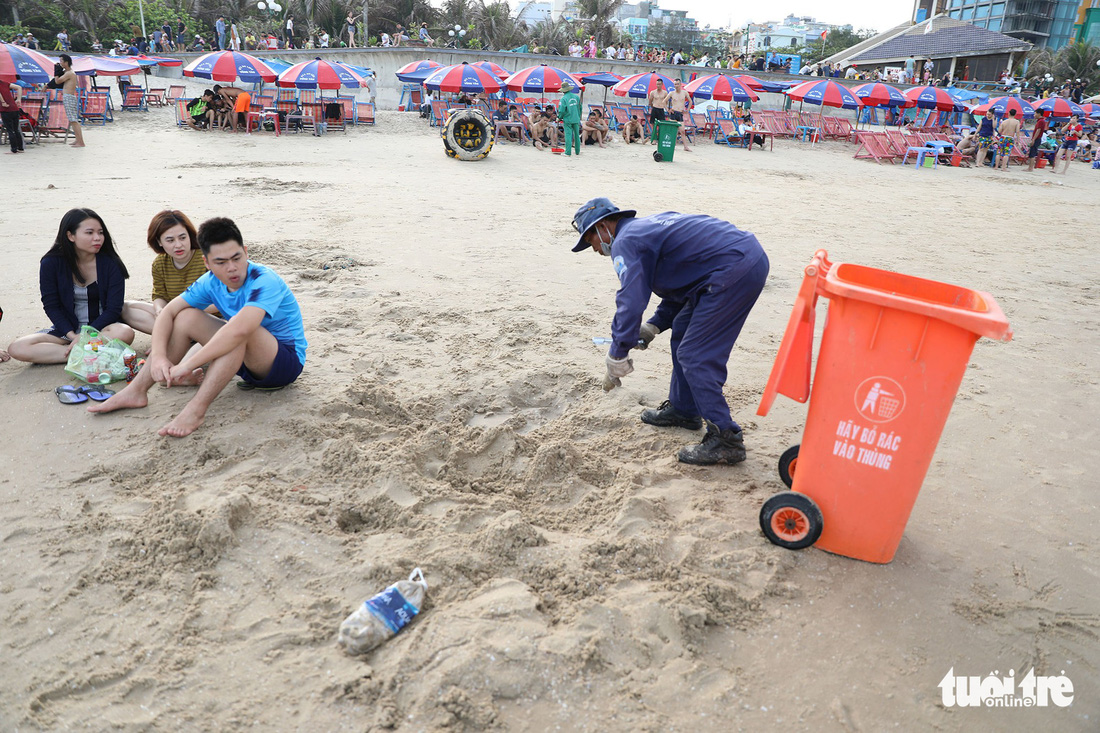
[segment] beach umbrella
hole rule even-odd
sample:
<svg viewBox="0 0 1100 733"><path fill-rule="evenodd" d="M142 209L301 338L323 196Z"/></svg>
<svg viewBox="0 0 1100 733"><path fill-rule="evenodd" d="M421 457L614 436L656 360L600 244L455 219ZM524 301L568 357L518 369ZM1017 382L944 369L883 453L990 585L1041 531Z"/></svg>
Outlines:
<svg viewBox="0 0 1100 733"><path fill-rule="evenodd" d="M818 105L849 109L855 109L861 106L862 102L847 88L831 80L823 80L802 83L784 92L793 99Z"/></svg>
<svg viewBox="0 0 1100 733"><path fill-rule="evenodd" d="M593 72L591 73L572 75L586 85L593 84L609 87L613 86L624 78L622 76L608 72Z"/></svg>
<svg viewBox="0 0 1100 733"><path fill-rule="evenodd" d="M1014 109L1019 117L1027 119L1033 118L1035 114L1032 104L1017 96L1006 96L993 99L986 103L975 107L970 113L976 116L983 116L988 110L992 110L997 117L1006 117Z"/></svg>
<svg viewBox="0 0 1100 733"><path fill-rule="evenodd" d="M183 65L183 60L168 57L150 56L143 54L139 55L124 57L135 62L142 66L154 66L156 65L168 67L174 67Z"/></svg>
<svg viewBox="0 0 1100 733"><path fill-rule="evenodd" d="M671 89L674 83L672 79L664 75L654 72L646 72L627 77L610 88L616 96L624 96L638 98L646 98L651 91L661 85Z"/></svg>
<svg viewBox="0 0 1100 733"><path fill-rule="evenodd" d="M1060 97L1049 97L1036 104L1033 105L1035 111L1046 111L1054 118L1068 118L1073 115L1077 115L1083 117L1087 115L1081 106L1070 100Z"/></svg>
<svg viewBox="0 0 1100 733"><path fill-rule="evenodd" d="M725 101L742 103L746 101L757 101L759 98L757 94L732 77L720 74L714 74L700 77L684 86L685 90L690 94L701 99L713 99L717 101Z"/></svg>
<svg viewBox="0 0 1100 733"><path fill-rule="evenodd" d="M796 86L800 83L796 81L777 82L762 80L751 75L743 74L732 77L746 87L757 93L763 92L776 93L781 93L786 89Z"/></svg>
<svg viewBox="0 0 1100 733"><path fill-rule="evenodd" d="M442 65L432 60L423 60L413 62L402 67L394 73L400 81L411 83L422 83L435 70L442 68Z"/></svg>
<svg viewBox="0 0 1100 733"><path fill-rule="evenodd" d="M365 79L359 74L340 63L316 59L295 64L279 74L276 83L278 87L305 89L338 89L342 87L357 88L365 84Z"/></svg>
<svg viewBox="0 0 1100 733"><path fill-rule="evenodd" d="M45 83L52 79L55 62L39 52L26 48L6 43L0 41L0 79L9 83L16 81L17 76L21 80L34 84Z"/></svg>
<svg viewBox="0 0 1100 733"><path fill-rule="evenodd" d="M481 92L492 93L499 92L502 88L502 82L493 74L485 70L472 65L467 62L439 68L425 80L424 86L433 91L452 92Z"/></svg>
<svg viewBox="0 0 1100 733"><path fill-rule="evenodd" d="M77 56L72 58L72 68L75 73L82 76L94 75L99 76L126 76L143 73L140 64L128 57L90 56Z"/></svg>
<svg viewBox="0 0 1100 733"><path fill-rule="evenodd" d="M543 64L519 70L504 80L507 88L515 91L545 93L558 93L563 83L570 87L574 91L579 91L583 85L581 81L569 73L561 69Z"/></svg>
<svg viewBox="0 0 1100 733"><path fill-rule="evenodd" d="M510 76L513 73L490 61L483 60L475 62L472 65L488 71L503 80Z"/></svg>
<svg viewBox="0 0 1100 733"><path fill-rule="evenodd" d="M898 89L890 85L879 82L874 82L855 87L851 91L865 106L878 107L907 107L912 106L912 102Z"/></svg>
<svg viewBox="0 0 1100 733"><path fill-rule="evenodd" d="M1100 117L1100 104L1092 103L1085 103L1080 105L1083 111L1091 118L1096 118Z"/></svg>
<svg viewBox="0 0 1100 733"><path fill-rule="evenodd" d="M202 78L220 82L233 82L239 80L245 83L272 82L277 78L278 74L263 61L249 54L235 51L220 51L206 54L187 65L182 72L184 76Z"/></svg>
<svg viewBox="0 0 1100 733"><path fill-rule="evenodd" d="M903 93L915 106L924 109L943 111L965 111L966 106L957 100L943 88L930 86L916 87L907 90Z"/></svg>

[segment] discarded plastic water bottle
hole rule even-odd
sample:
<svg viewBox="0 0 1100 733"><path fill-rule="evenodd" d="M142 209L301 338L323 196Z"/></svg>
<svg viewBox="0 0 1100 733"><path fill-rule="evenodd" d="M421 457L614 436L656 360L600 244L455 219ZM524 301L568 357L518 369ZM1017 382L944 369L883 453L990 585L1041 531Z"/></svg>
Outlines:
<svg viewBox="0 0 1100 733"><path fill-rule="evenodd" d="M382 592L367 600L340 624L338 636L338 642L348 654L356 655L366 653L395 635L417 615L427 592L427 585L420 568L415 568L408 580L399 581Z"/></svg>

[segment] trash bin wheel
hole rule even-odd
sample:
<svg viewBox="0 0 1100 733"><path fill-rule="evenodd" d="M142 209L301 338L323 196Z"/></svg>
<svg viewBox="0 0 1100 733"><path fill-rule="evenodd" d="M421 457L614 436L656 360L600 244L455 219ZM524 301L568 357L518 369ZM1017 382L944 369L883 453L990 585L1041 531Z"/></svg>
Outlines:
<svg viewBox="0 0 1100 733"><path fill-rule="evenodd" d="M793 478L796 466L800 445L794 445L787 449L780 457L778 463L778 472L781 479L785 485L790 489L793 485Z"/></svg>
<svg viewBox="0 0 1100 733"><path fill-rule="evenodd" d="M823 528L823 520L820 510L809 496L795 492L781 492L770 497L763 505L760 512L760 526L766 537L774 544L787 549L802 549L815 543L820 536Z"/></svg>
<svg viewBox="0 0 1100 733"><path fill-rule="evenodd" d="M653 159L657 162L662 162L664 158L662 154L658 151L654 151L653 154Z"/></svg>

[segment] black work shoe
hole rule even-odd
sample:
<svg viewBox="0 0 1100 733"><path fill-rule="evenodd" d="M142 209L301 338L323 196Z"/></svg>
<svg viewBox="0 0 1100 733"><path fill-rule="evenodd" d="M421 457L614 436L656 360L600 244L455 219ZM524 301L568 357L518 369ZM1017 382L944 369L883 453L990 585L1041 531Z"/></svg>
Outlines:
<svg viewBox="0 0 1100 733"><path fill-rule="evenodd" d="M700 416L692 416L671 406L670 401L666 400L656 409L645 409L641 415L641 420L645 423L660 427L680 427L692 430L696 430L702 427L703 423Z"/></svg>
<svg viewBox="0 0 1100 733"><path fill-rule="evenodd" d="M723 462L731 465L744 461L746 457L742 431L738 429L719 430L713 423L707 422L707 434L699 444L683 447L677 455L680 462L696 465L712 465Z"/></svg>

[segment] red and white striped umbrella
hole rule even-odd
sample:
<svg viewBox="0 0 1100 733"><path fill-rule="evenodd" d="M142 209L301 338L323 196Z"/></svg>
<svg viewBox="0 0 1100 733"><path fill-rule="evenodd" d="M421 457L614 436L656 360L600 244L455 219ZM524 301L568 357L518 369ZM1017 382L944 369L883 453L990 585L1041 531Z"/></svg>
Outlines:
<svg viewBox="0 0 1100 733"><path fill-rule="evenodd" d="M654 72L646 72L626 77L612 87L612 92L618 96L626 96L636 98L646 98L652 90L662 85L671 90L674 83L672 79L664 75Z"/></svg>
<svg viewBox="0 0 1100 733"><path fill-rule="evenodd" d="M509 77L513 73L490 61L484 60L475 62L472 65L488 71L503 80Z"/></svg>
<svg viewBox="0 0 1100 733"><path fill-rule="evenodd" d="M1056 118L1068 118L1074 115L1081 117L1085 117L1085 112L1079 105L1072 101L1061 97L1050 97L1032 105L1036 111L1044 111L1049 112L1051 117Z"/></svg>
<svg viewBox="0 0 1100 733"><path fill-rule="evenodd" d="M915 106L924 109L932 109L940 111L964 111L967 107L959 102L942 88L929 86L915 87L907 90L903 93Z"/></svg>

